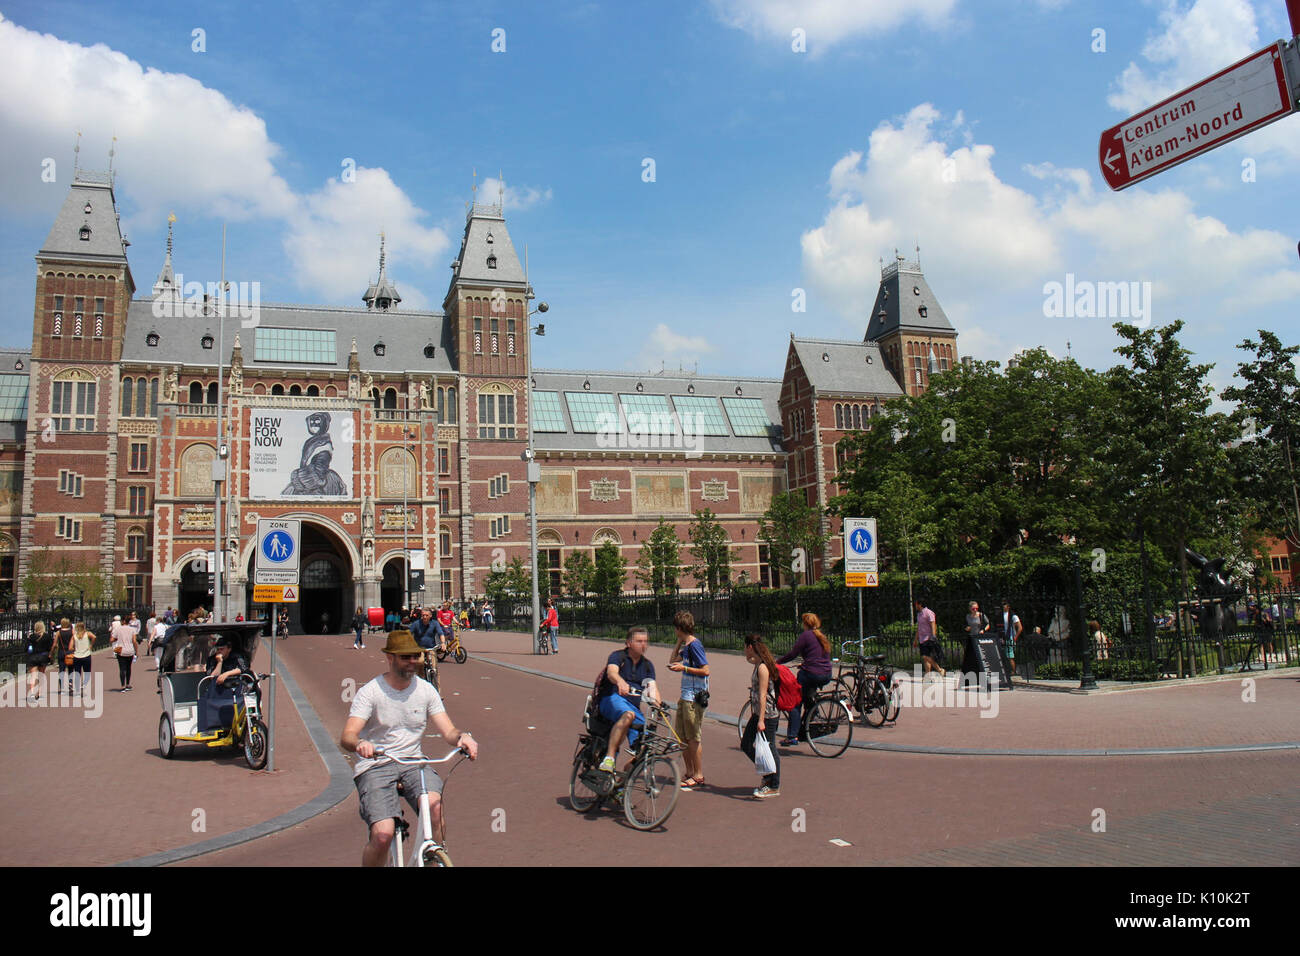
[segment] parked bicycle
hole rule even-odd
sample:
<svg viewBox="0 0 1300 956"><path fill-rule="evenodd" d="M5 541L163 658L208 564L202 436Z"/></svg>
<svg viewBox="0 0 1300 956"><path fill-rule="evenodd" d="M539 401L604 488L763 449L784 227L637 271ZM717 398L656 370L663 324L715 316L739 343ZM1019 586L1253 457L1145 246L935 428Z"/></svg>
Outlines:
<svg viewBox="0 0 1300 956"><path fill-rule="evenodd" d="M406 758L387 754L382 750L376 750L374 756L400 764L421 766L421 793L418 799L417 835L408 858L403 853L403 846L409 835L410 828L406 820L399 800L399 815L393 818L395 826L394 838L390 847L390 865L396 867L450 867L454 865L444 845L434 838L429 800L424 777L424 766L443 763L464 752L458 747L442 758ZM459 766L459 762L448 772L447 777ZM398 786L399 794L403 792L399 781Z"/></svg>
<svg viewBox="0 0 1300 956"><path fill-rule="evenodd" d="M589 694L583 714L584 733L580 735L572 766L569 797L570 805L579 812L588 812L608 800L621 802L627 822L638 830L650 830L662 824L673 813L679 794L680 772L673 755L683 749L663 704L648 703L649 712L635 748L632 762L626 771L603 772L598 768L606 753L611 724L599 715L593 700Z"/></svg>
<svg viewBox="0 0 1300 956"><path fill-rule="evenodd" d="M901 710L902 695L893 669L884 664L885 654L867 655L862 654L864 642L875 638L868 638L861 641L845 641L841 657L837 662L837 674L831 685L831 692L844 700L870 725L880 727L887 722L896 720Z"/></svg>

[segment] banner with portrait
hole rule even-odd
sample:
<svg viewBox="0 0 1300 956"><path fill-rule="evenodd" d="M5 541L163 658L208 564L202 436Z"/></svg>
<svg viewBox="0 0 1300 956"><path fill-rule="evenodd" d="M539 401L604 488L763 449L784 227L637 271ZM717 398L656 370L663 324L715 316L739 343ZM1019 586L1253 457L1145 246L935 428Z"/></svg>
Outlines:
<svg viewBox="0 0 1300 956"><path fill-rule="evenodd" d="M249 463L250 497L255 499L352 499L354 425L351 413L289 409L251 409L250 414L250 450Z"/></svg>

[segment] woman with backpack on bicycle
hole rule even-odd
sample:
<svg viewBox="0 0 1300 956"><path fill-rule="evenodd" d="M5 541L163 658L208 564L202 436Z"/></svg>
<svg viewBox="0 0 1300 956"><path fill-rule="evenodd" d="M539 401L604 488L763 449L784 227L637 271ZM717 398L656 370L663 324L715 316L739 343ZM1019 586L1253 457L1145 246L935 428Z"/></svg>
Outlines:
<svg viewBox="0 0 1300 956"><path fill-rule="evenodd" d="M757 735L761 733L767 739L775 765L774 772L763 776L759 787L753 791L753 796L760 799L780 796L780 759L775 746L780 712L777 708L777 693L778 689L777 666L770 650L758 634L750 634L744 640L744 656L754 667L750 685L751 714L741 741L741 749L751 760L755 760Z"/></svg>
<svg viewBox="0 0 1300 956"><path fill-rule="evenodd" d="M777 659L777 664L785 664L797 657L802 660L797 676L802 693L802 701L789 712L787 735L780 745L790 747L797 746L801 738L806 740L806 735L801 735L801 714L810 711L816 692L830 681L832 676L829 641L821 631L819 617L812 613L804 613L800 618L804 628L790 652Z"/></svg>

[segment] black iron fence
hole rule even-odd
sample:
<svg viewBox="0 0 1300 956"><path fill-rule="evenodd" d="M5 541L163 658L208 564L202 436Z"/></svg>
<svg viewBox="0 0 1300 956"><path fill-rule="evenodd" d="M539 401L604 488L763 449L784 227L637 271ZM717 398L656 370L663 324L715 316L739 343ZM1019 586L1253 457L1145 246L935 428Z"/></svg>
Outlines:
<svg viewBox="0 0 1300 956"><path fill-rule="evenodd" d="M945 654L945 667L960 668L967 651L966 617L974 600L1007 651L1016 675L1037 680L1080 680L1086 666L1097 680L1146 681L1300 663L1299 591L1251 591L1227 598L1192 593L1180 600L1154 603L1148 619L1141 590L1106 589L1095 583L1002 593L976 588L974 593L931 588L922 577L913 590L936 615L936 637ZM793 590L739 588L719 595L630 593L617 598L561 598L558 607L562 634L620 638L632 624L647 626L652 642L669 643L674 640L673 617L681 609L692 612L698 637L709 647L738 650L749 633L759 633L778 655L789 650L800 632L799 614L815 612L837 653L845 641L866 637L866 653L883 653L891 666L909 669L921 663L915 639L915 615L905 585L865 589L820 586ZM530 631L532 614L527 603L498 602L496 628ZM1008 644L1003 629L1002 599L1007 599L1021 626L1019 636Z"/></svg>
<svg viewBox="0 0 1300 956"><path fill-rule="evenodd" d="M93 649L97 650L108 647L111 642L110 626L114 616L120 616L125 621L132 609L119 604L102 602L70 603L53 602L42 607L29 606L25 609L0 612L0 672L15 673L20 665L25 663L27 647L36 621L44 621L48 633L57 630L61 621L66 618L70 623L84 622L88 630L94 633Z"/></svg>

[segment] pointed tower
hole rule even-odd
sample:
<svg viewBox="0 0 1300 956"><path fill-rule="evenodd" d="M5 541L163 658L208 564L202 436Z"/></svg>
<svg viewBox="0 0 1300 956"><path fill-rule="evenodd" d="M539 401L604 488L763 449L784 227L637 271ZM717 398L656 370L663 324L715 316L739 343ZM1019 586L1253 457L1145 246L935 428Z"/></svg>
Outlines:
<svg viewBox="0 0 1300 956"><path fill-rule="evenodd" d="M930 376L951 368L959 359L956 346L957 333L944 312L920 268L918 251L918 260L910 263L897 254L893 263L882 267L881 280L864 341L877 344L887 367L906 394L915 396L923 393L929 386Z"/></svg>
<svg viewBox="0 0 1300 956"><path fill-rule="evenodd" d="M369 286L363 298L368 310L377 311L390 311L402 300L395 287L386 275L385 262L385 241L384 234L380 233L381 243L379 259L379 275L377 281Z"/></svg>
<svg viewBox="0 0 1300 956"><path fill-rule="evenodd" d="M155 307L155 314L166 315L181 315L182 291L179 287L173 269L173 227L176 220L174 213L169 213L166 252L164 262L152 289L152 296Z"/></svg>

